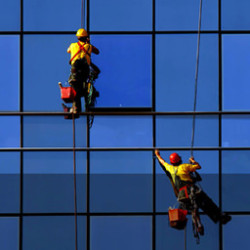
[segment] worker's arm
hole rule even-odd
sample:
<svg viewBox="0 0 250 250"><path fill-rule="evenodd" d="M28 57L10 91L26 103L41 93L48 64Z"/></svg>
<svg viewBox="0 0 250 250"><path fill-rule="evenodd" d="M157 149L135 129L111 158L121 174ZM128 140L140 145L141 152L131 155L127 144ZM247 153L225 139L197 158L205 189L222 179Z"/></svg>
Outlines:
<svg viewBox="0 0 250 250"><path fill-rule="evenodd" d="M156 149L155 152L155 154L160 164L164 166L165 161L164 160L160 155L159 150Z"/></svg>
<svg viewBox="0 0 250 250"><path fill-rule="evenodd" d="M92 44L92 51L93 53L98 55L100 53L99 50L100 49L98 49L94 46Z"/></svg>
<svg viewBox="0 0 250 250"><path fill-rule="evenodd" d="M192 171L196 171L197 169L201 169L201 167L199 163L195 161L193 156L189 158L189 160L192 165L191 167Z"/></svg>
<svg viewBox="0 0 250 250"><path fill-rule="evenodd" d="M71 45L67 50L67 53L71 53L71 48L70 50Z"/></svg>

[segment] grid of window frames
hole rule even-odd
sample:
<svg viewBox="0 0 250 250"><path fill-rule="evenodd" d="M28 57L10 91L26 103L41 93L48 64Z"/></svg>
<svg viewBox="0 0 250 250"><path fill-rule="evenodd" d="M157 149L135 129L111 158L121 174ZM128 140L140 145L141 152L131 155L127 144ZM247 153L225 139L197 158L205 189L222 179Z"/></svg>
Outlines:
<svg viewBox="0 0 250 250"><path fill-rule="evenodd" d="M100 55L93 55L92 61L101 68L101 73L95 84L100 96L91 114L95 115L93 127L89 129L88 122L90 113L83 112L80 118L73 122L63 118L58 82L66 82L70 71L69 56L66 51L69 44L76 41L75 32L81 24L81 0L14 0L2 2L0 12L1 87L0 100L0 179L0 230L0 249L5 250L75 249L75 232L77 232L77 248L82 250L129 249L157 250L170 249L183 249L186 243L188 249L242 249L247 243L250 208L248 197L242 190L248 190L248 180L250 157L250 134L249 130L250 104L249 97L250 19L248 11L250 4L248 0L217 0L203 1L198 91L194 152L195 159L202 165L201 174L203 178L202 187L222 209L232 214L232 221L225 227L220 224L213 224L205 214L201 215L205 228L205 235L197 246L192 234L190 217L188 222L186 239L183 231L174 231L168 224L168 207L177 205L169 182L154 156L154 148L160 148L162 157L167 161L170 153L174 151L180 154L185 162L190 156L194 92L194 77L196 58L199 1L147 0L86 0L85 25L91 36L91 43L100 49ZM73 169L76 165L77 225L76 231Z"/></svg>

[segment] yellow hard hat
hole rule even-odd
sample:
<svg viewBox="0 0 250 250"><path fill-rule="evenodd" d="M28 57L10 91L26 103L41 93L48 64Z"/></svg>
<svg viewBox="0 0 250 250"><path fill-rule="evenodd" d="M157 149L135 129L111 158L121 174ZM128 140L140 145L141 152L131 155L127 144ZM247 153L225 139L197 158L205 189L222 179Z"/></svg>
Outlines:
<svg viewBox="0 0 250 250"><path fill-rule="evenodd" d="M88 36L88 34L86 30L82 28L78 29L78 30L76 34L77 37L84 37Z"/></svg>

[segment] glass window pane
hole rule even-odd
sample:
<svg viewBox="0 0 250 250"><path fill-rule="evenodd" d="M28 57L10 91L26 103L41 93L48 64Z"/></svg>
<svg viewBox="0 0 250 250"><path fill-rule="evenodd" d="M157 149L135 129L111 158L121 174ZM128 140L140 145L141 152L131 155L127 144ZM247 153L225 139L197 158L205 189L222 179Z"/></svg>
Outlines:
<svg viewBox="0 0 250 250"><path fill-rule="evenodd" d="M19 117L11 116L0 116L0 131L1 129L2 133L0 133L0 147L19 147L20 145L20 119Z"/></svg>
<svg viewBox="0 0 250 250"><path fill-rule="evenodd" d="M75 38L75 36L69 35L26 35L24 38L24 49L25 53L24 60L24 111L63 111L61 104L63 101L61 100L58 82L62 82L63 83L67 81L70 73L70 68L69 61L70 57L66 50Z"/></svg>
<svg viewBox="0 0 250 250"><path fill-rule="evenodd" d="M192 34L172 35L156 35L156 107L157 111L193 111L195 79L196 55L197 35ZM201 40L200 55L197 96L197 110L202 111L218 111L218 39L217 35L207 35L201 34Z"/></svg>
<svg viewBox="0 0 250 250"><path fill-rule="evenodd" d="M3 201L0 207L0 213L17 213L19 212L20 204L20 174L19 176L20 170L20 153L16 152L1 152L0 155L0 167L1 165L0 172L0 199Z"/></svg>
<svg viewBox="0 0 250 250"><path fill-rule="evenodd" d="M74 195L73 162L73 152L24 152L24 211L29 213L31 212L35 213L42 212L74 212ZM86 208L86 152L76 152L76 165L77 177L76 181L77 187L77 208L78 212L85 212Z"/></svg>
<svg viewBox="0 0 250 250"><path fill-rule="evenodd" d="M228 115L222 117L222 146L225 147L249 147L250 145L250 132L249 128L250 124L250 117L249 115L245 116L239 115Z"/></svg>
<svg viewBox="0 0 250 250"><path fill-rule="evenodd" d="M185 249L185 238L184 231L179 231L170 227L168 220L168 216L161 216L156 216L156 250L175 249ZM187 249L191 249L193 250L198 249L219 249L219 225L214 223L210 221L208 217L202 215L201 220L205 228L205 235L200 240L200 244L197 244L195 239L193 235L191 219L188 215L187 232Z"/></svg>
<svg viewBox="0 0 250 250"><path fill-rule="evenodd" d="M64 31L75 30L80 27L81 23L81 1L79 0L67 1L69 0L45 0L41 1L35 0L24 0L24 31Z"/></svg>
<svg viewBox="0 0 250 250"><path fill-rule="evenodd" d="M191 146L192 124L192 116L158 116L156 120L156 143L158 147L178 147ZM195 135L194 142L194 146L218 146L218 116L198 116L197 114L196 118Z"/></svg>
<svg viewBox="0 0 250 250"><path fill-rule="evenodd" d="M91 129L90 139L90 143L91 147L148 147L152 146L152 119L148 117L140 116L135 117L115 116L103 117L105 116L96 116L95 118L94 125Z"/></svg>
<svg viewBox="0 0 250 250"><path fill-rule="evenodd" d="M151 36L147 35L95 35L91 41L96 47L100 49L100 55L93 57L93 62L100 68L101 72L98 79L96 81L96 87L99 92L100 90L100 96L97 100L96 107L151 107L151 40Z"/></svg>
<svg viewBox="0 0 250 250"><path fill-rule="evenodd" d="M152 212L152 152L91 152L90 157L90 170L91 174L90 185L90 208L91 212Z"/></svg>
<svg viewBox="0 0 250 250"><path fill-rule="evenodd" d="M240 0L242 1L234 0L222 0L222 28L225 30L249 30L250 20L249 14L250 2L247 0Z"/></svg>
<svg viewBox="0 0 250 250"><path fill-rule="evenodd" d="M194 151L193 154L196 161L200 164L202 168L197 171L201 176L202 180L199 184L202 188L205 193L217 204L219 200L218 192L219 184L219 180L218 151ZM177 204L173 189L169 180L159 163L156 160L156 207L158 212L163 212L167 211L169 206L173 206ZM183 163L188 163L190 155L191 155L190 151L174 151L182 157ZM169 157L172 151L162 151L161 156L165 161L169 163ZM213 183L213 185L210 184Z"/></svg>
<svg viewBox="0 0 250 250"><path fill-rule="evenodd" d="M222 51L223 59L223 110L250 110L249 87L249 82L250 74L249 69L250 47L250 35L243 34L245 35L224 35L223 38L223 53Z"/></svg>
<svg viewBox="0 0 250 250"><path fill-rule="evenodd" d="M20 1L18 0L13 0L11 1L1 1L0 16L0 30L3 31L18 31L20 28Z"/></svg>
<svg viewBox="0 0 250 250"><path fill-rule="evenodd" d="M118 216L113 217L109 216L103 217L102 215L97 217L92 217L90 223L90 230L91 228L90 239L91 249L94 250L106 249L133 250L143 249L144 250L152 250L152 219L149 215L148 217L143 216L137 217L135 216L131 217L127 216L122 217Z"/></svg>
<svg viewBox="0 0 250 250"><path fill-rule="evenodd" d="M190 2L183 0L176 1L168 0L156 0L156 26L157 30L198 30L199 4L200 1L194 1ZM216 30L218 27L218 0L211 0L209 1L203 1L202 16L202 30Z"/></svg>
<svg viewBox="0 0 250 250"><path fill-rule="evenodd" d="M227 226L223 228L223 248L226 249L245 249L249 244L249 230L250 216L248 215L242 215L240 216L233 216L231 222L227 224Z"/></svg>
<svg viewBox="0 0 250 250"><path fill-rule="evenodd" d="M17 111L19 108L19 50L19 36L0 36L0 53L2 59L0 65L0 72L2 84L1 83L0 100L0 107L1 111ZM1 13L0 18L1 20ZM1 12L2 8L0 11Z"/></svg>
<svg viewBox="0 0 250 250"><path fill-rule="evenodd" d="M75 225L73 216L45 216L39 217L33 216L31 217L24 217L23 222L23 249L27 250L31 250L58 249L74 249L75 245ZM78 227L78 235L82 237L78 237L78 250L86 250L86 218L82 216L78 216L78 221L77 219Z"/></svg>
<svg viewBox="0 0 250 250"><path fill-rule="evenodd" d="M100 0L91 0L90 3L90 30L105 31L143 31L152 29L152 0L118 0L120 1L112 0L108 0L104 1Z"/></svg>
<svg viewBox="0 0 250 250"><path fill-rule="evenodd" d="M0 218L0 229L1 235L0 233L1 250L18 250L19 248L19 222L18 218L12 218L6 217L4 218Z"/></svg>
<svg viewBox="0 0 250 250"><path fill-rule="evenodd" d="M250 198L244 190L248 190L250 187L249 180L250 168L249 170L250 156L250 150L242 151L236 151L230 150L228 151L222 151L222 174L223 172L222 181L222 186L223 196L222 194L223 202L223 209L229 211L250 211Z"/></svg>
<svg viewBox="0 0 250 250"><path fill-rule="evenodd" d="M24 130L24 146L27 147L73 147L73 135L72 120L64 120L63 116L28 116L23 118ZM76 146L81 147L86 146L86 117L82 117L76 121L76 129L75 127L76 135Z"/></svg>

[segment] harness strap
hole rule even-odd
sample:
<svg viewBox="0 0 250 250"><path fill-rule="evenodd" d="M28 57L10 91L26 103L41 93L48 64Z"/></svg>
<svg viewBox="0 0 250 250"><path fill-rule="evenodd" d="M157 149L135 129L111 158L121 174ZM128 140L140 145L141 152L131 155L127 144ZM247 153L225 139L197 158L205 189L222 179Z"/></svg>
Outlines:
<svg viewBox="0 0 250 250"><path fill-rule="evenodd" d="M181 187L179 190L180 193L183 189L185 193L185 198L189 198L188 192L187 189L189 186L188 185Z"/></svg>
<svg viewBox="0 0 250 250"><path fill-rule="evenodd" d="M71 63L77 55L82 51L83 51L88 55L90 56L91 55L87 52L89 51L86 51L84 47L85 43L84 43L82 46L80 42L76 43L79 45L79 49L76 53L70 60Z"/></svg>

